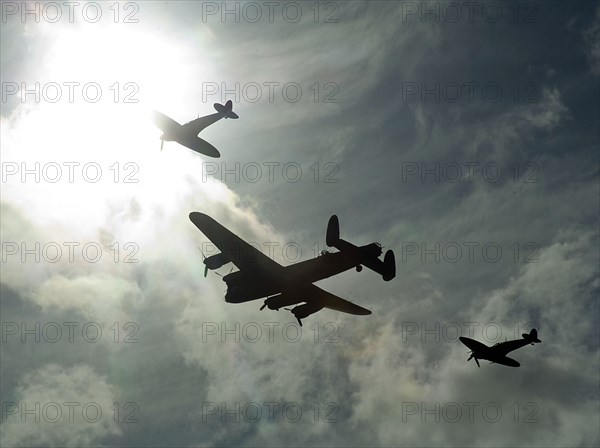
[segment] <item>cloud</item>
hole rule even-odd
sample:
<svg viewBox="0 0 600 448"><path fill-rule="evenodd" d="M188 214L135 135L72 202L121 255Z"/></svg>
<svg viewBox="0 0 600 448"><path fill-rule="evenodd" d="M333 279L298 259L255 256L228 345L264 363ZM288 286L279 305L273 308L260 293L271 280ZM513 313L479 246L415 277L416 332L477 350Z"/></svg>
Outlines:
<svg viewBox="0 0 600 448"><path fill-rule="evenodd" d="M584 43L585 51L587 55L591 72L596 76L600 76L600 7L597 7L591 24L586 28L582 32Z"/></svg>
<svg viewBox="0 0 600 448"><path fill-rule="evenodd" d="M481 370L466 362L465 349L459 342L453 343L443 336L434 345L443 348L432 362L427 355L432 348L436 327L430 320L425 327L431 330L424 345L419 337L410 337L389 319L361 343L361 355L350 366L351 379L356 386L353 420L369 426L368 433L377 440L376 445L400 444L417 446L467 444L477 446L495 446L499 444L532 443L531 430L546 428L535 439L548 446L588 446L596 441L597 394L590 394L598 371L598 346L581 342L597 340L598 322L582 321L582 316L597 312L596 294L600 285L597 278L597 234L562 234L559 240L540 253L539 263L528 264L505 286L474 302L457 321L476 323L477 339L481 340L481 326L492 323L500 324L506 333L516 321L537 326L542 344L525 348L510 355L522 361L521 374L514 375L508 368L490 366L483 361ZM482 413L482 409L501 408L504 417L495 422ZM478 403L471 421L465 402ZM580 421L572 418L576 408L581 410ZM531 417L530 424L525 424L525 414ZM514 414L515 402L521 413Z"/></svg>
<svg viewBox="0 0 600 448"><path fill-rule="evenodd" d="M87 275L69 279L61 275L54 276L43 282L40 286L32 295L31 299L41 307L42 312L46 312L50 309L76 309L87 319L104 321L115 317L115 310L125 308L124 301L132 302L130 306L140 300L141 292L136 284L122 278L103 273Z"/></svg>
<svg viewBox="0 0 600 448"><path fill-rule="evenodd" d="M48 443L56 445L320 445L343 446L390 445L597 445L597 298L597 125L588 109L592 94L565 57L564 36L551 17L537 25L406 23L393 3L349 3L340 4L339 24L299 24L202 23L180 3L144 5L146 23L134 39L97 41L98 57L115 54L131 73L140 73L136 63L161 64L164 84L139 76L142 90L159 86L160 96L144 95L142 105L20 104L1 117L3 162L21 164L79 162L74 183L66 174L56 183L13 175L2 185L2 242L57 244L65 251L57 263L11 254L2 266L2 321L34 323L97 321L105 331L101 344L21 340L17 334L3 345L2 388L3 400L100 400L139 403L142 420L136 425L115 425L3 424L3 445ZM289 312L259 311L261 301L235 305L223 302L224 284L213 272L203 279L202 255L196 246L209 242L187 218L191 210L206 213L249 242L298 242L307 260L322 246L327 218L334 213L340 215L343 237L359 245L378 241L396 252L397 278L388 283L367 269L326 279L319 286L373 310L371 316L352 316L324 310L306 320L299 341L291 342L298 328ZM216 163L169 142L160 153L158 135L143 109L158 104L180 121L211 106L202 102L202 82L298 81L306 90L314 81L338 83L338 103L314 102L311 91L298 102L239 103L240 120L222 122L207 131L207 139L224 151ZM466 363L466 351L459 342L406 336L406 323L424 324L427 329L463 321L496 322L505 331L515 322L536 324L544 343L517 351L521 369ZM515 101L511 94L494 103L406 102L401 97L403 82L474 80L502 82L507 92L516 82L530 81L539 88L539 102ZM505 174L500 181L421 182L419 175L404 183L401 170L405 162L499 164ZM451 262L403 256L406 242L445 242L501 243L504 252L497 264L484 260ZM262 180L255 183L204 176L207 166L231 169L237 162L301 162L306 176L298 183ZM228 407L278 402L277 420L269 423L264 405L261 421L222 422L219 412L205 421L205 403ZM152 29L166 51L142 51L132 60L122 57L142 43L144 29ZM459 402L464 416L457 424L420 411L436 407ZM138 324L137 344L114 343L111 325ZM314 163L336 163L338 183L314 182ZM46 59L60 53L34 33L20 38ZM514 260L515 244L535 243L537 264ZM480 412L486 402L500 405L505 417L498 423L487 422ZM84 181L81 168L92 161L100 165L104 174L98 183ZM289 402L303 406L301 421L291 423L280 411ZM79 249L92 241L104 254L96 263L85 259ZM536 182L526 183L513 170L533 162ZM476 421L469 421L463 402L480 402ZM537 405L535 425L526 423L527 402ZM185 59L181 70L163 63L161 56ZM74 261L69 261L64 242L79 242ZM83 74L103 63L98 59L91 65L79 64ZM20 64L18 51L11 51L11 66ZM333 402L335 422L324 422ZM77 53L65 53L66 62L78 62ZM514 423L514 403L519 402L519 423ZM414 403L421 407L415 415L407 412ZM279 251L275 260L287 264ZM260 340L250 340L259 328ZM128 174L137 182L123 182Z"/></svg>
<svg viewBox="0 0 600 448"><path fill-rule="evenodd" d="M2 442L4 446L89 446L99 443L109 435L120 435L121 431L118 424L114 422L111 410L118 397L114 387L106 382L105 378L95 372L86 364L65 368L51 363L39 369L25 373L15 392L15 401L10 409L11 413L2 424ZM7 410L8 402L3 402L3 410Z"/></svg>

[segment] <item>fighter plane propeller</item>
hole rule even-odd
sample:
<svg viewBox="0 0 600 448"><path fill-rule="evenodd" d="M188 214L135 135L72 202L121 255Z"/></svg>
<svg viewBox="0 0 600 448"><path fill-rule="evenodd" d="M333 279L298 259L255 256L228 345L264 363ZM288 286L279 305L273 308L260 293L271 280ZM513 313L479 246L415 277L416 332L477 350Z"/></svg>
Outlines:
<svg viewBox="0 0 600 448"><path fill-rule="evenodd" d="M204 274L204 278L206 278L209 270L208 266L205 262L204 264L205 264ZM201 247L199 245L198 248L200 251L203 257L203 263L205 259L206 261L206 257Z"/></svg>
<svg viewBox="0 0 600 448"><path fill-rule="evenodd" d="M479 359L474 356L474 353L476 352L472 351L470 352L470 356L467 361L470 361L471 359L475 359L475 363L476 362L478 367L480 367L480 365L478 360Z"/></svg>

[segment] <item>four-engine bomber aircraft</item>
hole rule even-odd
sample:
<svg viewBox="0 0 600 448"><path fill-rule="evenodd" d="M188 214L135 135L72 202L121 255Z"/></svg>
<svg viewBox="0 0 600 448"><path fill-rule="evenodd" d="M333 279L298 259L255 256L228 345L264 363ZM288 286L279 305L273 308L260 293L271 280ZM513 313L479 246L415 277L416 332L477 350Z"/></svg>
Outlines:
<svg viewBox="0 0 600 448"><path fill-rule="evenodd" d="M274 310L293 305L298 305L290 310L301 324L302 319L324 308L328 308L356 315L369 315L371 311L323 290L312 283L327 278L353 268L360 272L363 265L382 275L384 281L394 279L396 271L394 254L391 250L387 251L383 261L379 259L383 249L378 242L359 247L339 238L339 220L334 214L329 220L326 236L326 244L339 250L336 254L324 250L318 257L288 266L282 266L205 214L193 211L188 218L205 234L221 252L205 258L205 277L209 269L213 270L218 269L230 261L240 270L224 275L223 280L227 285L225 301L231 303L241 303L267 297L261 309L267 307Z"/></svg>
<svg viewBox="0 0 600 448"><path fill-rule="evenodd" d="M165 141L175 141L186 147L204 155L217 158L221 156L219 152L213 145L198 137L198 134L204 129L222 118L230 118L235 119L239 118L237 114L232 111L232 101L228 100L224 106L215 102L214 107L217 111L217 113L201 117L182 125L169 117L157 111L153 111L153 121L163 132L161 138L161 151Z"/></svg>
<svg viewBox="0 0 600 448"><path fill-rule="evenodd" d="M529 344L534 345L534 344L543 342L537 338L537 329L532 329L529 334L525 333L522 334L523 339L519 339L497 343L493 346L489 347L482 343L466 337L461 337L458 339L472 351L468 361L473 357L480 368L478 359L484 359L496 363L512 367L520 367L520 362L505 356L510 352Z"/></svg>

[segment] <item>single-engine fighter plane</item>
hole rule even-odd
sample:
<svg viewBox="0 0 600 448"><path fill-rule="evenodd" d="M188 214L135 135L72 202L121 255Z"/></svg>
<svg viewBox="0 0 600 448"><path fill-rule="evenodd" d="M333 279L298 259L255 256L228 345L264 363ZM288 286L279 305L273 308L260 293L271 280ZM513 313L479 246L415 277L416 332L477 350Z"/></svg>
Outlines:
<svg viewBox="0 0 600 448"><path fill-rule="evenodd" d="M231 261L239 270L222 277L227 286L225 301L231 303L241 303L267 297L261 309L267 307L273 310L296 305L291 311L302 326L302 319L324 308L328 308L355 315L369 315L371 311L323 290L312 283L354 268L360 271L363 265L382 275L384 281L394 279L396 271L394 254L391 250L387 251L383 260L378 259L382 252L382 247L378 242L359 247L339 238L339 221L335 215L330 218L327 229L326 240L327 245L339 249L339 252L332 253L325 250L318 257L288 266L282 266L205 214L193 211L188 217L211 241L219 249L220 253L204 258L205 269L204 276L209 270L216 270Z"/></svg>
<svg viewBox="0 0 600 448"><path fill-rule="evenodd" d="M163 132L161 138L161 151L165 141L175 141L186 147L204 155L217 158L221 156L219 152L213 145L198 137L198 134L204 129L222 118L230 118L235 119L239 118L237 114L232 111L232 101L228 100L225 105L215 103L214 108L218 111L216 113L198 118L182 125L169 117L157 111L153 111L153 121Z"/></svg>
<svg viewBox="0 0 600 448"><path fill-rule="evenodd" d="M478 359L488 360L492 363L496 363L512 367L520 367L520 362L505 356L510 352L525 346L529 344L534 345L534 344L543 342L537 338L537 329L532 329L529 334L525 333L521 334L523 338L510 341L501 342L489 347L482 343L466 337L461 337L458 339L472 351L468 360L469 361L474 358L479 368L480 366Z"/></svg>

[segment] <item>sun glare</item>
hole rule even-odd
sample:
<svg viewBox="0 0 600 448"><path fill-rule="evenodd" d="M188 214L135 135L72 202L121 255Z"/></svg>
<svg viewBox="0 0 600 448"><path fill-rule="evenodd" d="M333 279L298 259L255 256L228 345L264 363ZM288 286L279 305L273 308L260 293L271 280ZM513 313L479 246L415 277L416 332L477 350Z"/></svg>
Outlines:
<svg viewBox="0 0 600 448"><path fill-rule="evenodd" d="M74 30L66 28L55 34L55 40L47 53L46 61L49 77L53 79L89 80L101 83L136 83L139 87L139 93L135 96L141 101L154 104L170 104L173 98L181 100L190 87L190 74L199 62L204 66L209 65L209 61L198 61L197 56L193 58L181 42L177 42L149 30L137 26L133 28L112 27L108 29L89 27Z"/></svg>
<svg viewBox="0 0 600 448"><path fill-rule="evenodd" d="M150 120L150 111L154 109L176 114L174 118L185 118L185 108L196 109L199 100L189 93L199 70L206 75L212 73L210 61L199 59L185 44L137 26L101 28L103 27L53 28L43 43L47 48L42 65L36 67L41 85L59 84L64 98L57 102L49 101L42 95L41 101L30 102L31 97L13 113L8 122L3 117L3 157L5 161L23 163L30 169L35 163L48 164L57 163L63 170L63 178L57 183L19 182L19 174L12 176L5 185L3 195L26 207L33 213L42 213L45 219L78 224L104 218L106 204L134 199L142 203L160 207L167 212L173 208L177 199L190 190L189 178L200 179L203 158L188 150L168 145L160 152L160 132ZM101 182L79 182L77 188L66 180L68 169L65 163L79 163L74 176L81 178L81 167L90 162L98 164L102 169ZM87 84L99 86L101 94L97 101L97 88L93 86L86 92L93 100L84 99L82 90ZM202 184L207 193L220 191L212 181ZM74 85L74 100L69 102L69 83ZM52 165L44 175L55 176L56 168ZM55 90L48 88L45 95L55 97ZM138 182L125 184L126 176ZM95 175L95 169L86 174Z"/></svg>

